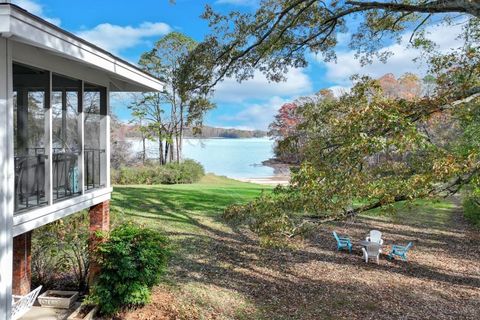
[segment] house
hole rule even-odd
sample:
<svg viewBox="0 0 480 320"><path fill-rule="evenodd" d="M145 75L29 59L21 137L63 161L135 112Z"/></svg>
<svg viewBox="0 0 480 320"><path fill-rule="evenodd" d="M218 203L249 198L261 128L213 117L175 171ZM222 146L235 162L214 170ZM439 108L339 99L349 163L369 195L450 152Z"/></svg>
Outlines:
<svg viewBox="0 0 480 320"><path fill-rule="evenodd" d="M109 201L112 189L110 185L110 137L109 92L143 92L163 90L163 84L131 64L92 44L8 2L0 2L0 319L9 319L13 294L25 294L30 291L31 233L34 229L85 209L90 209L90 231L109 229Z"/></svg>

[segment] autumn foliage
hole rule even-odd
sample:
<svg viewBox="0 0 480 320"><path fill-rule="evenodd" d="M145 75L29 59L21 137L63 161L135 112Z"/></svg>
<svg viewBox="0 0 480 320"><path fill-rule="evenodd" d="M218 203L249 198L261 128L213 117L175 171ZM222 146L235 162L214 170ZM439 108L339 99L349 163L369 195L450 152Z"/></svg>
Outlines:
<svg viewBox="0 0 480 320"><path fill-rule="evenodd" d="M353 77L355 84L351 90L338 97L322 96L300 100L294 104L296 108L287 105L278 116L275 124L292 124L290 111L295 110L294 115L298 121L293 129L288 126L283 127L276 138L285 150L300 150L301 162L293 174L290 185L285 188L277 188L273 194L265 195L245 206L227 209L225 216L243 217L257 233L266 237L286 235L290 236L302 231L305 221L321 221L347 218L375 208L392 208L395 203L453 195L462 190L468 190L476 200L480 191L480 69L479 25L472 24L477 33L467 30L466 46L446 54L438 53L431 55L429 71L435 83L427 92L418 78L410 73L397 79L390 73L377 80L366 77Z"/></svg>
<svg viewBox="0 0 480 320"><path fill-rule="evenodd" d="M269 125L269 136L274 138L276 142L274 152L278 160L290 164L298 164L301 160L301 152L299 143L290 143L290 140L294 139L298 142L298 132L297 127L301 122L301 117L298 113L298 105L295 103L286 103L280 107L274 121Z"/></svg>

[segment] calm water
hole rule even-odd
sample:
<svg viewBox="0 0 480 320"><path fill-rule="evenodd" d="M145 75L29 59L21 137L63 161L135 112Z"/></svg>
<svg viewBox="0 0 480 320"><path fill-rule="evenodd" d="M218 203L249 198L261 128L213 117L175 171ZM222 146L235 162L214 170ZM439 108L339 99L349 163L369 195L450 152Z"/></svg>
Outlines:
<svg viewBox="0 0 480 320"><path fill-rule="evenodd" d="M250 138L246 139L185 139L183 153L185 158L193 159L201 163L205 168L206 172L211 172L218 175L222 175L233 178L261 178L274 176L274 170L270 167L261 165L262 161L270 159L273 155L273 142L267 138ZM147 142L148 156L153 158L157 156L156 145L152 142ZM133 141L132 145L135 152L141 151L141 141Z"/></svg>

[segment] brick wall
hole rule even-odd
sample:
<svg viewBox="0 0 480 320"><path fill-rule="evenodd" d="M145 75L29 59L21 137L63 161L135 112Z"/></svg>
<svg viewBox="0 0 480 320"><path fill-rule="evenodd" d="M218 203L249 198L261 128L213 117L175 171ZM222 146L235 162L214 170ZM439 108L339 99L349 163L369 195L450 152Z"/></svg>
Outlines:
<svg viewBox="0 0 480 320"><path fill-rule="evenodd" d="M104 202L93 206L89 209L90 230L89 249L90 252L94 252L96 247L101 240L96 234L99 231L109 231L110 220L109 217L109 200ZM100 267L95 261L95 260L92 254L91 257L89 275L89 285L91 285L96 277L100 271Z"/></svg>
<svg viewBox="0 0 480 320"><path fill-rule="evenodd" d="M32 231L14 237L13 242L13 275L12 288L13 294L18 295L24 295L29 293L31 288L31 239Z"/></svg>

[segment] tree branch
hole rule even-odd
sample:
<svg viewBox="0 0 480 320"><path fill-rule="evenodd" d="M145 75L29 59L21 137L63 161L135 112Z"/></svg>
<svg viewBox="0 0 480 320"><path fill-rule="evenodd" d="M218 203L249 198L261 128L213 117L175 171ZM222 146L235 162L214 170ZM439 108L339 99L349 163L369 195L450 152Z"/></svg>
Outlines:
<svg viewBox="0 0 480 320"><path fill-rule="evenodd" d="M477 17L480 17L480 2L473 0L439 0L417 5L393 2L379 2L375 1L371 2L355 1L346 1L346 4L359 8L363 8L363 10L368 10L377 9L398 12L406 12L429 13L431 14L436 13L452 13L454 12L470 14Z"/></svg>

